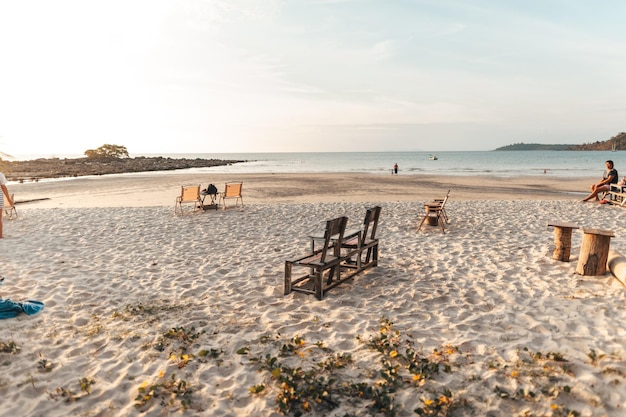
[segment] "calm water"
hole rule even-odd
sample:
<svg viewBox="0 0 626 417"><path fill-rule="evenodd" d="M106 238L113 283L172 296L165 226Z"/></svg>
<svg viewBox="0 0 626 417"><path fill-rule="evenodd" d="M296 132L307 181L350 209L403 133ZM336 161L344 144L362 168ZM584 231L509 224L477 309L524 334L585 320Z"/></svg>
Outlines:
<svg viewBox="0 0 626 417"><path fill-rule="evenodd" d="M176 158L211 158L231 160L246 160L247 162L224 166L186 170L190 172L207 173L311 173L336 172L359 172L389 175L394 163L399 164L399 174L404 175L426 174L431 175L454 175L469 176L486 175L504 177L546 175L562 177L600 177L604 170L604 161L612 159L621 176L626 175L626 152L593 151L465 151L463 152L440 152L436 154L439 160L429 160L429 153L419 152L363 152L341 153L237 153L161 154L161 156ZM144 156L159 156L154 154L144 154ZM23 156L18 159L33 159ZM80 157L76 155L58 157Z"/></svg>
<svg viewBox="0 0 626 417"><path fill-rule="evenodd" d="M233 173L279 173L364 172L378 174L389 174L394 164L398 162L400 175L431 174L471 176L482 175L505 177L519 176L548 175L563 177L578 177L601 176L605 168L604 161L612 158L618 171L622 170L626 175L626 152L596 151L592 152L572 151L502 151L466 152L440 152L436 154L438 160L429 160L430 153L414 152L374 152L352 153L263 153L241 154L189 154L163 155L174 157L196 157L251 161L228 166L194 169L198 172Z"/></svg>

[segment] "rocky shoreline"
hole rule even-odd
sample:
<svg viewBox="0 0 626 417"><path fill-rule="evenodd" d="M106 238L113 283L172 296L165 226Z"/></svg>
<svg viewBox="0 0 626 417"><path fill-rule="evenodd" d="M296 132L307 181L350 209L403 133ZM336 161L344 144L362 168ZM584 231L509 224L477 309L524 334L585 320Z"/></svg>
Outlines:
<svg viewBox="0 0 626 417"><path fill-rule="evenodd" d="M102 175L138 172L161 171L229 165L247 161L233 160L172 158L158 157L137 157L133 158L108 159L78 158L73 159L45 158L26 161L8 161L0 160L0 172L3 172L9 181L38 181L39 179L50 178L77 177L91 175Z"/></svg>

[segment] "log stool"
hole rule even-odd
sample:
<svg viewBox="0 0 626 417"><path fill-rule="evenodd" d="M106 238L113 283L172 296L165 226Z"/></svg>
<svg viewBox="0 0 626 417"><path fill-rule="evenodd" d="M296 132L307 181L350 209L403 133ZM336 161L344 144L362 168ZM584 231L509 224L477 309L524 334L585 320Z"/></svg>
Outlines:
<svg viewBox="0 0 626 417"><path fill-rule="evenodd" d="M546 224L549 227L554 227L554 239L555 249L553 253L553 259L565 262L569 262L571 250L571 244L572 230L580 228L578 226L571 223L561 222L554 222Z"/></svg>
<svg viewBox="0 0 626 417"><path fill-rule="evenodd" d="M613 232L605 230L583 228L583 236L578 263L576 269L576 273L585 276L598 276L606 274L607 261L610 244L610 238L614 236Z"/></svg>
<svg viewBox="0 0 626 417"><path fill-rule="evenodd" d="M429 204L425 204L425 210L427 217L427 221L430 226L437 226L438 224L438 217L435 210L439 207L439 205L435 203L427 203Z"/></svg>

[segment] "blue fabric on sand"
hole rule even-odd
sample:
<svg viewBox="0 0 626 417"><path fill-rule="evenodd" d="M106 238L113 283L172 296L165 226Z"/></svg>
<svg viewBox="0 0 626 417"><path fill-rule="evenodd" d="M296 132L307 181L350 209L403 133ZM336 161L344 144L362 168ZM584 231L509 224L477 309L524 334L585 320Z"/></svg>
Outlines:
<svg viewBox="0 0 626 417"><path fill-rule="evenodd" d="M37 313L43 309L44 305L43 303L38 301L28 300L24 302L14 302L8 299L4 300L0 299L0 319L12 318L18 315L23 312L28 315L32 315Z"/></svg>

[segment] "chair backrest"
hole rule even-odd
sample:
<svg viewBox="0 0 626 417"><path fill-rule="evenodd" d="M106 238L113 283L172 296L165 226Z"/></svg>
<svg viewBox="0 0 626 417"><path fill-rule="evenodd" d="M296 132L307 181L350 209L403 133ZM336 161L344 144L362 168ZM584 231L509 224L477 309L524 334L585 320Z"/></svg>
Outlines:
<svg viewBox="0 0 626 417"><path fill-rule="evenodd" d="M449 197L451 191L450 188L447 192L447 193L444 199L435 199L432 201L436 202L441 203Z"/></svg>
<svg viewBox="0 0 626 417"><path fill-rule="evenodd" d="M242 182L232 182L230 183L226 183L225 186L224 197L239 197L241 196L242 188Z"/></svg>
<svg viewBox="0 0 626 417"><path fill-rule="evenodd" d="M372 240L376 239L376 234L378 222L380 216L381 208L380 206L377 206L367 209L364 221L362 235L362 243L368 238ZM368 230L370 234L368 237Z"/></svg>
<svg viewBox="0 0 626 417"><path fill-rule="evenodd" d="M320 261L324 263L328 251L331 245L331 241L333 236L337 236L336 242L342 242L348 219L347 217L344 216L333 219L326 221L326 229L324 235L324 246L322 250L321 255ZM335 244L333 247L333 256L339 257L340 253L340 244Z"/></svg>
<svg viewBox="0 0 626 417"><path fill-rule="evenodd" d="M196 185L198 186L182 186L181 188L181 192L180 201L183 202L191 202L198 201L200 196L200 185Z"/></svg>
<svg viewBox="0 0 626 417"><path fill-rule="evenodd" d="M447 201L449 197L449 191L448 193L443 200L440 207L441 207L442 210L444 208Z"/></svg>

